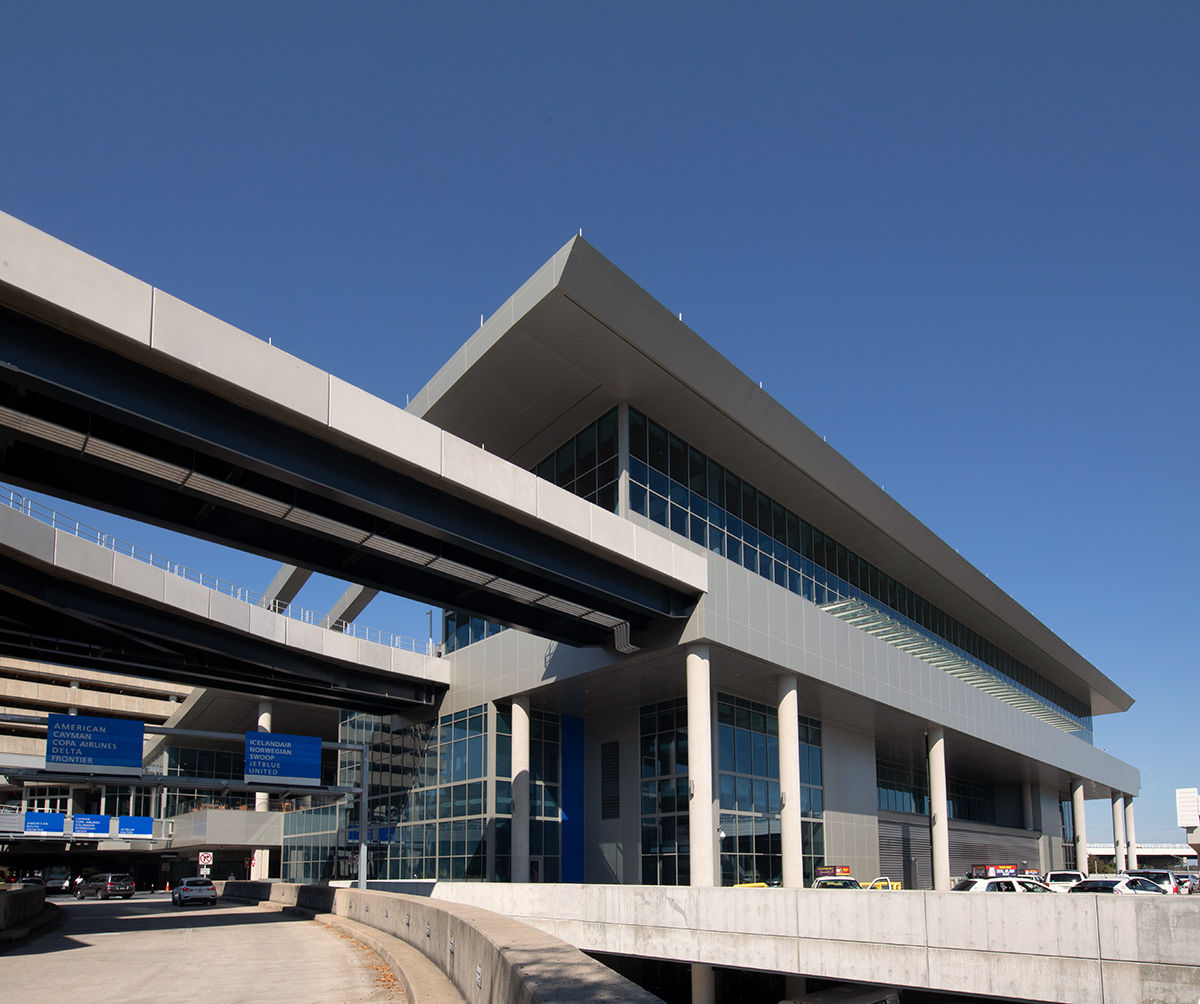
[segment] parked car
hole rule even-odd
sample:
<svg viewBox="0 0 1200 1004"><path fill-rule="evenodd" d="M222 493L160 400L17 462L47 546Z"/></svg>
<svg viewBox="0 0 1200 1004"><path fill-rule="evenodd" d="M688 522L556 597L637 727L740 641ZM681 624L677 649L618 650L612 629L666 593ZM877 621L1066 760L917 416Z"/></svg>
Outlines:
<svg viewBox="0 0 1200 1004"><path fill-rule="evenodd" d="M76 898L81 900L90 894L101 900L116 896L128 899L134 895L135 885L133 878L129 875L124 873L98 873L76 885L74 891Z"/></svg>
<svg viewBox="0 0 1200 1004"><path fill-rule="evenodd" d="M207 878L186 878L173 888L171 894L173 903L177 906L183 906L193 902L203 902L216 903L218 897L216 888L212 880Z"/></svg>
<svg viewBox="0 0 1200 1004"><path fill-rule="evenodd" d="M67 867L54 866L46 869L45 874L45 882L48 892L69 892L71 883L70 871Z"/></svg>
<svg viewBox="0 0 1200 1004"><path fill-rule="evenodd" d="M1166 869L1136 869L1122 873L1128 876L1138 877L1148 879L1161 887L1164 892L1171 894L1179 893L1178 885L1174 875Z"/></svg>
<svg viewBox="0 0 1200 1004"><path fill-rule="evenodd" d="M1053 891L1049 886L1035 879L1022 876L999 878L965 878L961 880L953 887L953 891L974 892L1046 893Z"/></svg>
<svg viewBox="0 0 1200 1004"><path fill-rule="evenodd" d="M861 884L857 880L852 877L844 876L826 876L815 879L811 887L815 889L821 888L826 889L862 889Z"/></svg>
<svg viewBox="0 0 1200 1004"><path fill-rule="evenodd" d="M1141 894L1166 895L1165 890L1154 882L1146 878L1125 875L1100 878L1090 878L1080 882L1070 888L1067 893L1128 894Z"/></svg>
<svg viewBox="0 0 1200 1004"><path fill-rule="evenodd" d="M1088 878L1083 872L1074 870L1060 870L1047 873L1046 883L1053 891L1060 892L1068 891L1075 884Z"/></svg>

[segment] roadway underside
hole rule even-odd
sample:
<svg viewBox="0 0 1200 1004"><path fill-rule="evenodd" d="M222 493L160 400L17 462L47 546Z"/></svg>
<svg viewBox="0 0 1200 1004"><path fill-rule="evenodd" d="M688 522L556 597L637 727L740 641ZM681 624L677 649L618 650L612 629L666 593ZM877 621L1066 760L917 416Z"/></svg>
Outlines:
<svg viewBox="0 0 1200 1004"><path fill-rule="evenodd" d="M0 307L0 476L20 485L442 607L456 609L573 645L613 645L615 628L625 624L632 633L686 617L697 599L582 547L549 535L331 440L310 420L267 404L254 411L153 367L153 353L132 360Z"/></svg>
<svg viewBox="0 0 1200 1004"><path fill-rule="evenodd" d="M258 697L356 709L377 714L397 712L433 705L440 689L427 682L366 669L288 649L272 641L260 640L206 621L192 619L119 594L110 594L5 556L0 556L0 655L199 686L216 687Z"/></svg>

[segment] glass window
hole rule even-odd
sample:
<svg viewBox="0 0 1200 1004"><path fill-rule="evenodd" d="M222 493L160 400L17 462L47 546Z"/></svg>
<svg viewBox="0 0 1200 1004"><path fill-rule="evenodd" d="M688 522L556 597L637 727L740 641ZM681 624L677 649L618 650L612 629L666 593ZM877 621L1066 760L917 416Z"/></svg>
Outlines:
<svg viewBox="0 0 1200 1004"><path fill-rule="evenodd" d="M596 427L592 425L587 427L576 436L575 445L575 461L577 469L580 473L594 470L597 463L597 456L596 452L597 440Z"/></svg>
<svg viewBox="0 0 1200 1004"><path fill-rule="evenodd" d="M562 445L556 452L556 464L555 483L561 487L570 487L576 477L575 442L572 440Z"/></svg>
<svg viewBox="0 0 1200 1004"><path fill-rule="evenodd" d="M654 469L664 474L668 474L667 441L667 431L652 421L648 421L648 463Z"/></svg>
<svg viewBox="0 0 1200 1004"><path fill-rule="evenodd" d="M628 411L630 447L630 454L635 459L645 462L649 460L647 445L647 423L645 417L639 412L631 408Z"/></svg>

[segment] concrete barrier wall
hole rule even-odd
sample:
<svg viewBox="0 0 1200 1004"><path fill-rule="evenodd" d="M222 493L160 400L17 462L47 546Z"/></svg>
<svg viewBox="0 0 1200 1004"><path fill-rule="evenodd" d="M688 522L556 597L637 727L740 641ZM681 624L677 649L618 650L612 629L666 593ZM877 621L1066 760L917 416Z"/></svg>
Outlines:
<svg viewBox="0 0 1200 1004"><path fill-rule="evenodd" d="M14 884L0 887L0 931L26 925L40 914L45 902L45 890L42 886Z"/></svg>
<svg viewBox="0 0 1200 1004"><path fill-rule="evenodd" d="M867 892L796 889L718 889L612 886L439 883L431 893L435 900L469 904L513 916L584 950L968 993L1060 1002L1194 1004L1200 997L1200 897L1101 897L1093 895L1000 895L911 891Z"/></svg>
<svg viewBox="0 0 1200 1004"><path fill-rule="evenodd" d="M660 1000L558 938L519 921L479 907L387 892L278 883L224 882L222 892L225 897L260 901L334 915L362 923L416 948L446 974L464 998L475 1004L564 1004L581 1001L661 1004Z"/></svg>

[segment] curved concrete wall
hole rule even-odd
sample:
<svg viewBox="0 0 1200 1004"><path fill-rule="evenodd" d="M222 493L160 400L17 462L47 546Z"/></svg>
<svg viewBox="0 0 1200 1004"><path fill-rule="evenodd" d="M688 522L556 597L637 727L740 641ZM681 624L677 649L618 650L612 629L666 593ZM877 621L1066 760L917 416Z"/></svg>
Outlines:
<svg viewBox="0 0 1200 1004"><path fill-rule="evenodd" d="M45 901L45 890L43 886L13 884L0 889L0 931L22 926L35 918L42 911Z"/></svg>
<svg viewBox="0 0 1200 1004"><path fill-rule="evenodd" d="M859 892L804 889L740 889L595 885L513 885L441 882L432 891L433 898L503 911L587 951L689 962L964 993L1081 1004L1144 1002L1194 1004L1200 996L1200 896L999 895L925 891Z"/></svg>
<svg viewBox="0 0 1200 1004"><path fill-rule="evenodd" d="M662 1004L657 998L560 939L521 922L481 908L394 893L276 883L225 882L222 894L231 898L254 900L347 918L401 940L420 951L448 976L463 998L475 1004L561 1004L584 1001Z"/></svg>

